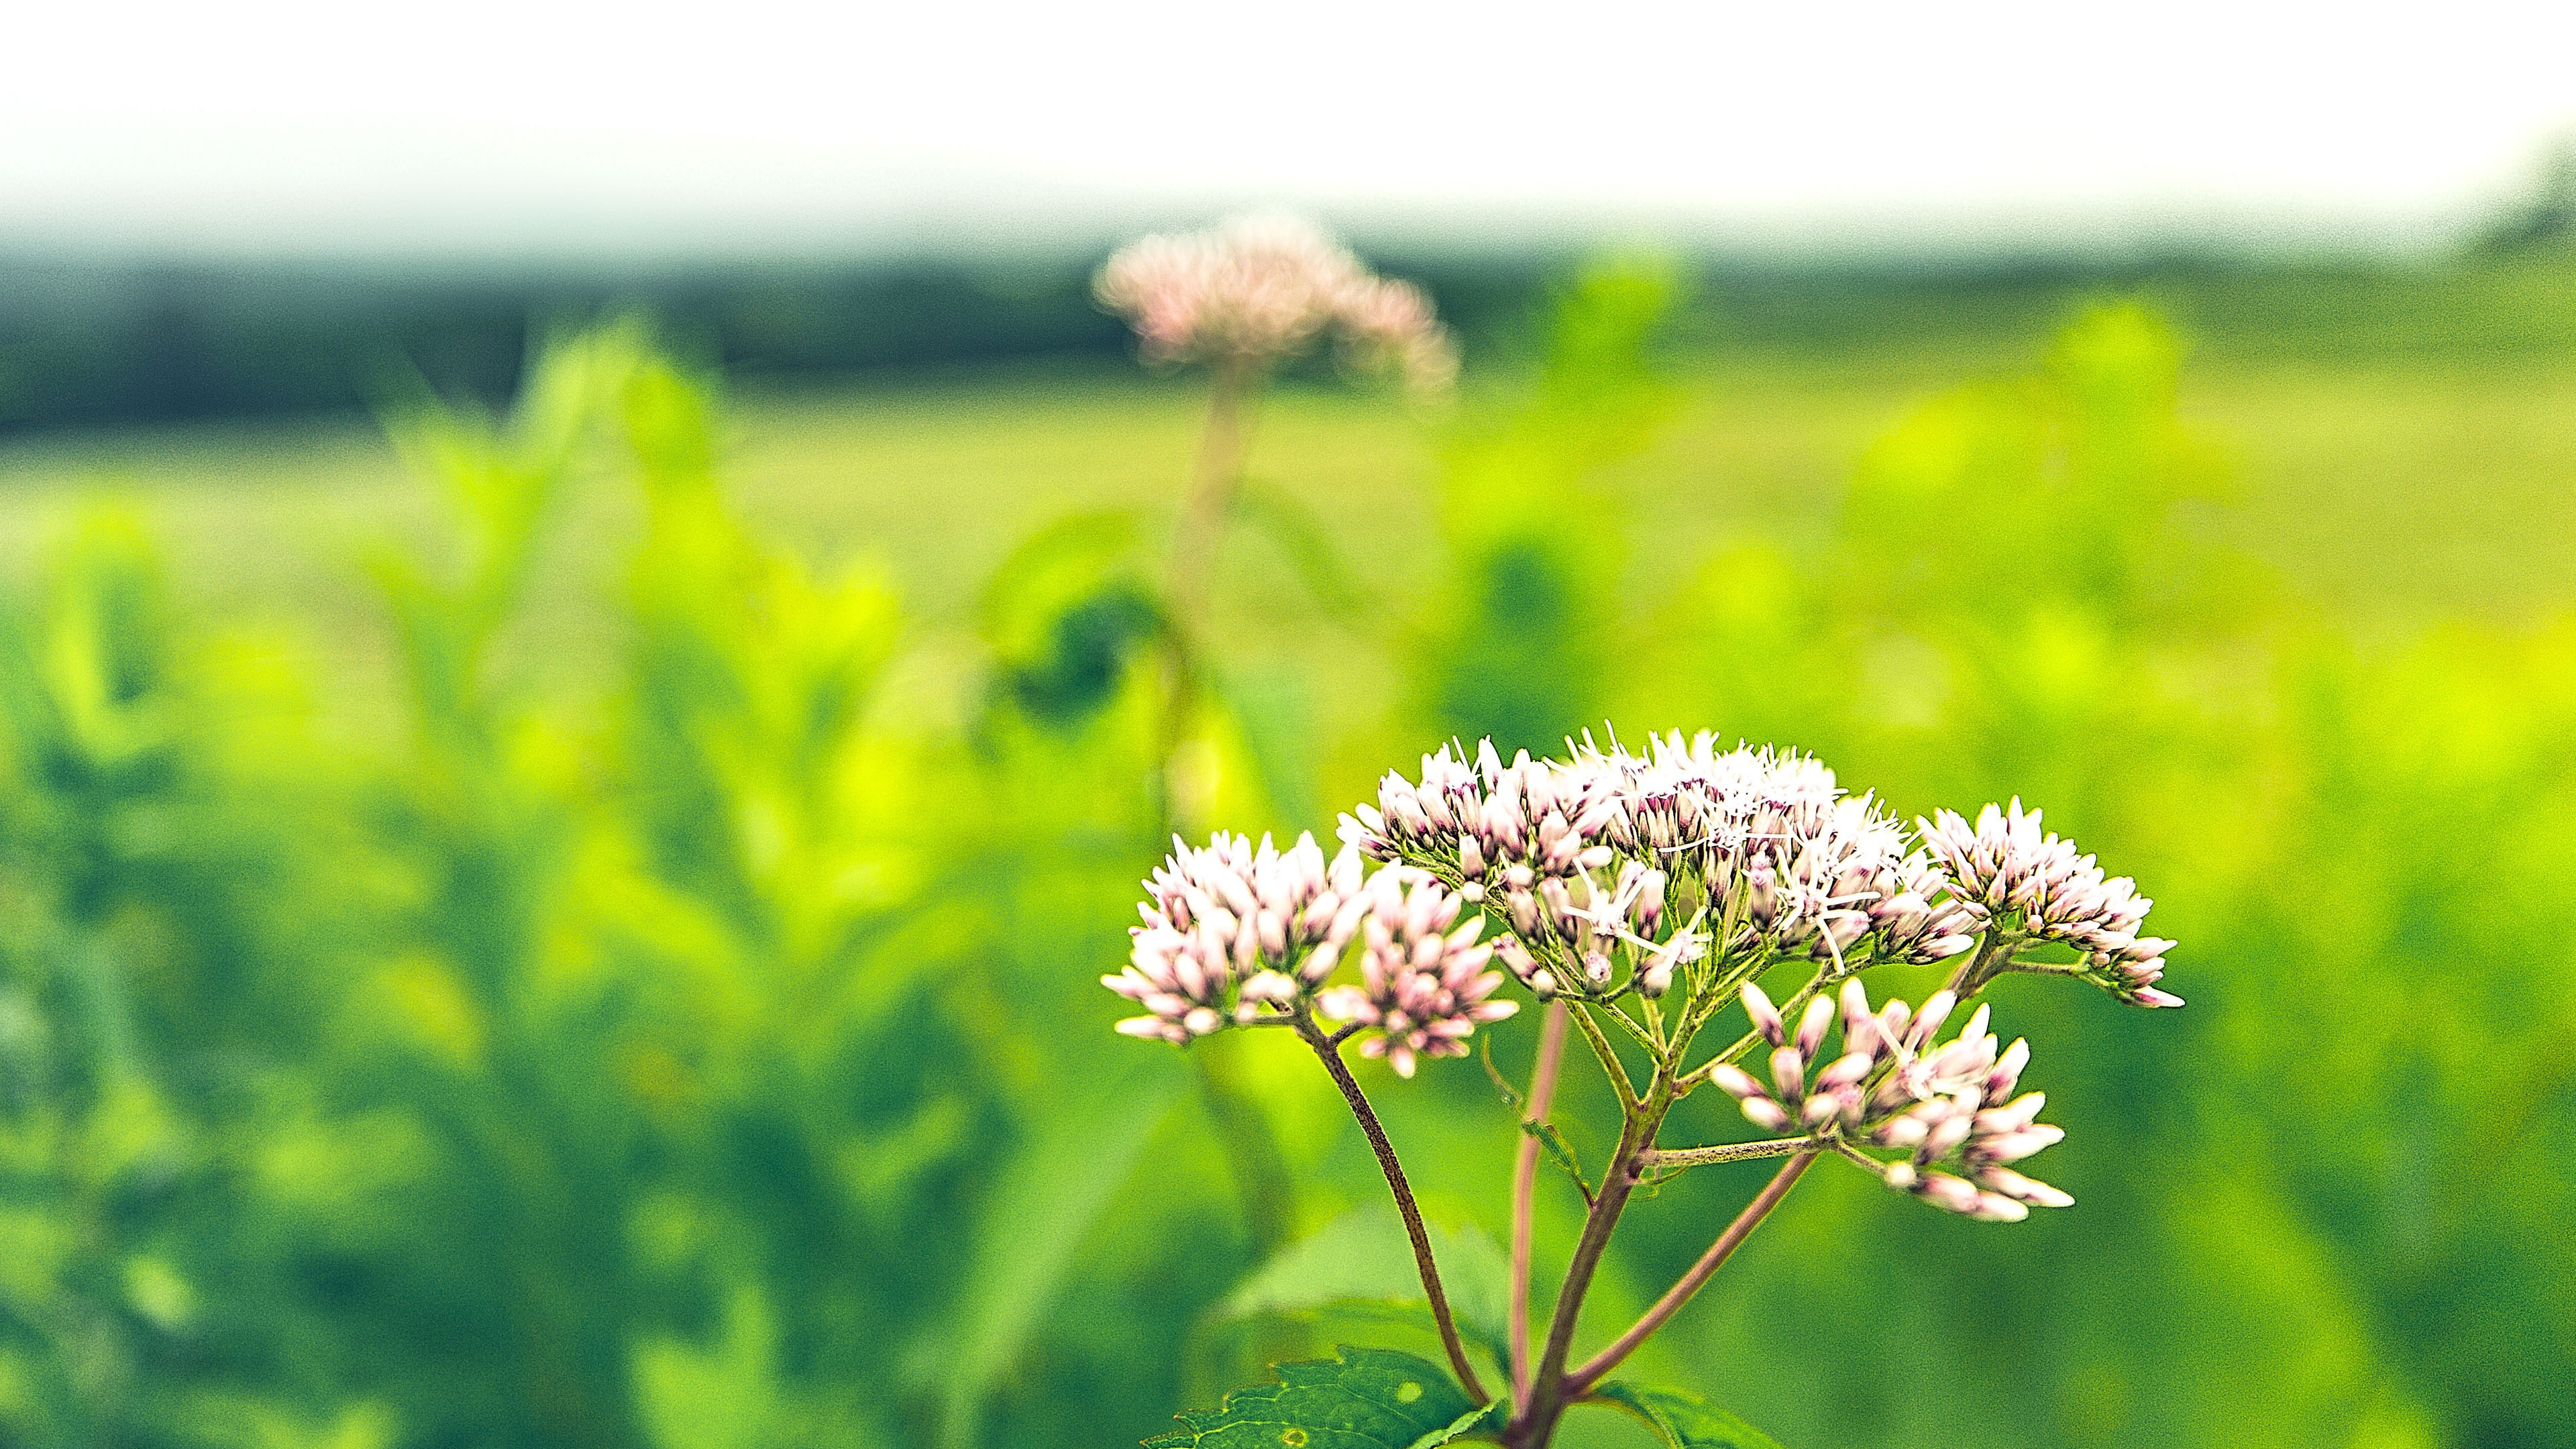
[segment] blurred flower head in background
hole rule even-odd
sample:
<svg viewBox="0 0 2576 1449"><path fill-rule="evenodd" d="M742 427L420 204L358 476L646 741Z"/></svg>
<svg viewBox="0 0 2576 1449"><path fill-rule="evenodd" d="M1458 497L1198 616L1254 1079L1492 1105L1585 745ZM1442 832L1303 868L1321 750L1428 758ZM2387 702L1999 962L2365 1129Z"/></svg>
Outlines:
<svg viewBox="0 0 2576 1449"><path fill-rule="evenodd" d="M1122 249L1102 267L1094 286L1100 304L1130 321L1148 361L1169 364L1201 364L1224 370L1260 370L1301 353L1330 331L1345 364L1360 370L1392 373L1418 389L1445 386L1456 374L1456 353L1426 294L1410 283L1376 276L1357 257L1307 222L1288 216L1242 216L1193 234L1148 236Z"/></svg>

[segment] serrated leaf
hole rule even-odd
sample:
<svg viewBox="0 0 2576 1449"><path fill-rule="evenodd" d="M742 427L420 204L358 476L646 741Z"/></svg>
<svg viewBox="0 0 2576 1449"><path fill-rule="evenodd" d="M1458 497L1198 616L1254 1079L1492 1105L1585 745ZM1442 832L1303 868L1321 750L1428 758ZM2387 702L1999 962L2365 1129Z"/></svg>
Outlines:
<svg viewBox="0 0 2576 1449"><path fill-rule="evenodd" d="M1265 1313L1294 1314L1337 1305L1401 1306L1405 1319L1429 1324L1428 1314L1409 1240L1391 1205L1377 1199L1351 1211L1319 1231L1289 1246L1243 1281L1213 1314L1220 1320ZM1508 1363L1508 1262L1497 1244L1473 1224L1451 1231L1434 1224L1428 1228L1444 1285L1462 1333L1499 1364Z"/></svg>
<svg viewBox="0 0 2576 1449"><path fill-rule="evenodd" d="M1487 1428L1499 1405L1473 1405L1442 1366L1404 1352L1341 1346L1336 1358L1277 1365L1278 1382L1238 1389L1217 1409L1176 1415L1185 1427L1144 1441L1145 1449L1430 1449Z"/></svg>
<svg viewBox="0 0 2576 1449"><path fill-rule="evenodd" d="M1737 1417L1687 1393L1615 1382L1597 1385L1586 1399L1622 1408L1641 1420L1673 1449L1784 1449L1776 1440Z"/></svg>

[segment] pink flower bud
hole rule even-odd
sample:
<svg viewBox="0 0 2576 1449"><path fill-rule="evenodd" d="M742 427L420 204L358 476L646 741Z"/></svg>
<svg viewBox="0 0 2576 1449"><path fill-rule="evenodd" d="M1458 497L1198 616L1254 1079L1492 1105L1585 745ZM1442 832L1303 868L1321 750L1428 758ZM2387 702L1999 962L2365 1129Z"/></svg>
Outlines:
<svg viewBox="0 0 2576 1449"><path fill-rule="evenodd" d="M1721 1064L1711 1071L1711 1082L1729 1095L1739 1100L1746 1100L1767 1096L1767 1091L1751 1074L1731 1064Z"/></svg>
<svg viewBox="0 0 2576 1449"><path fill-rule="evenodd" d="M1781 1100L1793 1106L1803 1098L1806 1057L1794 1046L1783 1046L1773 1053L1770 1060L1772 1079Z"/></svg>
<svg viewBox="0 0 2576 1449"><path fill-rule="evenodd" d="M1812 1058L1819 1052L1828 1027L1834 1016L1834 1002L1820 995L1810 1000L1802 1018L1796 1038L1797 1048L1803 1057Z"/></svg>
<svg viewBox="0 0 2576 1449"><path fill-rule="evenodd" d="M1993 1192L2029 1205L2056 1208L2071 1207L2075 1200L2071 1195L2051 1185L2028 1178L2008 1168L1988 1167L1975 1174L1979 1184Z"/></svg>
<svg viewBox="0 0 2576 1449"><path fill-rule="evenodd" d="M1746 1099L1741 1105L1742 1114L1756 1126L1767 1131L1777 1132L1785 1130L1793 1118L1779 1103L1764 1097Z"/></svg>
<svg viewBox="0 0 2576 1449"><path fill-rule="evenodd" d="M1983 1221L2018 1222L2027 1218L2030 1210L2021 1202L1995 1192L1982 1192L1977 1194L1970 1215Z"/></svg>
<svg viewBox="0 0 2576 1449"><path fill-rule="evenodd" d="M1922 1173L1912 1190L1920 1197L1936 1206L1955 1213L1966 1214L1975 1212L1981 1195L1974 1186L1961 1178L1945 1173L1934 1171Z"/></svg>
<svg viewBox="0 0 2576 1449"><path fill-rule="evenodd" d="M1742 987L1741 1000L1755 1030L1775 1046L1782 1045L1786 1039L1784 1024L1775 1006L1757 984L1748 982Z"/></svg>

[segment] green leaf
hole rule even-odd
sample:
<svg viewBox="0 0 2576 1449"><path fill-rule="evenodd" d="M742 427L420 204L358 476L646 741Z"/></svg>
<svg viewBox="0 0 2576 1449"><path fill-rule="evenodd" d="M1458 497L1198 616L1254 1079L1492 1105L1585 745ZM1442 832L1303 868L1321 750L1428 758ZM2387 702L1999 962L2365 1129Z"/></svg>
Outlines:
<svg viewBox="0 0 2576 1449"><path fill-rule="evenodd" d="M1186 1078L1173 1054L1137 1053L1135 1065L1097 1075L1091 1088L1042 1121L1012 1164L982 1215L954 1329L942 1339L935 1372L945 1395L941 1443L956 1445L973 1441L983 1395L1020 1355L1071 1270L1077 1250L1180 1095Z"/></svg>
<svg viewBox="0 0 2576 1449"><path fill-rule="evenodd" d="M1342 1346L1334 1359L1280 1364L1277 1382L1236 1390L1217 1410L1186 1412L1176 1416L1186 1427L1143 1441L1147 1449L1431 1449L1498 1426L1508 1407L1502 1402L1481 1406L1471 1403L1443 1367L1413 1355L1393 1351Z"/></svg>
<svg viewBox="0 0 2576 1449"><path fill-rule="evenodd" d="M1611 1382L1592 1388L1585 1401L1604 1403L1627 1410L1651 1428L1671 1449L1783 1449L1779 1442L1735 1416L1692 1395L1678 1391Z"/></svg>
<svg viewBox="0 0 2576 1449"><path fill-rule="evenodd" d="M1364 621L1369 597L1333 543L1329 529L1307 504L1292 492L1261 479L1246 478L1240 481L1233 502L1236 516L1269 538L1278 547L1318 606L1338 622L1348 625Z"/></svg>
<svg viewBox="0 0 2576 1449"><path fill-rule="evenodd" d="M1212 1315L1220 1321L1262 1314L1296 1314L1336 1305L1403 1306L1406 1318L1430 1323L1418 1272L1403 1226L1389 1203L1379 1199L1363 1205L1281 1252L1243 1281ZM1498 1244L1472 1224L1453 1231L1431 1224L1428 1230L1443 1282L1462 1333L1500 1365L1508 1365L1508 1264Z"/></svg>
<svg viewBox="0 0 2576 1449"><path fill-rule="evenodd" d="M1572 1148L1553 1125L1542 1121L1536 1122L1525 1119L1521 1124L1523 1132L1538 1141L1547 1156L1568 1175L1589 1206L1593 1200L1593 1194Z"/></svg>

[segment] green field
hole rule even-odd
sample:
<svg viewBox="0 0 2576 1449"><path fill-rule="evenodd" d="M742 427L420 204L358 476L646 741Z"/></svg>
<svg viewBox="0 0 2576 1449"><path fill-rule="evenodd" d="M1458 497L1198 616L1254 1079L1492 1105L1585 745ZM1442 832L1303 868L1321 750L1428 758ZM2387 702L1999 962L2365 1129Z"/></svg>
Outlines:
<svg viewBox="0 0 2576 1449"><path fill-rule="evenodd" d="M2185 365L2179 411L2226 459L2238 490L2231 504L2199 509L2190 526L2275 565L2323 614L2372 637L2455 616L2526 622L2565 608L2576 588L2576 358L2534 354L2491 362L2350 358L2334 365L2238 358ZM1201 406L1192 385L1120 371L1020 369L749 393L731 400L728 479L749 520L818 561L879 560L933 639L966 624L980 583L1018 538L1069 508L1164 504L1186 470ZM384 643L362 556L389 541L420 547L440 516L437 496L365 421L168 426L0 443L0 548L16 573L83 502L104 494L139 504L164 537L186 599L209 615L301 641L321 654L354 719L383 683ZM1747 536L1811 546L1832 531L1852 466L1869 441L1934 392L2027 362L2047 341L2036 334L2021 348L1925 346L1940 365L1712 358L1683 368L1684 409L1650 451L1616 470L1636 567L1627 592L1651 598L1650 564ZM1311 386L1271 397L1252 453L1251 470L1295 485L1374 584L1408 597L1404 560L1433 539L1430 498L1442 425L1376 396ZM603 483L581 493L541 584L525 646L558 662L558 646L588 655L604 621L585 611L635 510L625 490ZM1252 643L1272 571L1254 544L1232 560L1232 627Z"/></svg>

